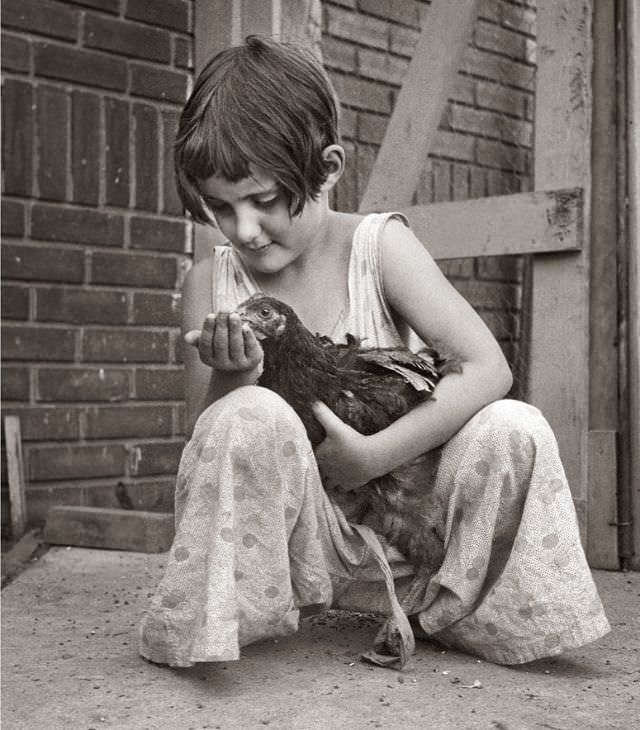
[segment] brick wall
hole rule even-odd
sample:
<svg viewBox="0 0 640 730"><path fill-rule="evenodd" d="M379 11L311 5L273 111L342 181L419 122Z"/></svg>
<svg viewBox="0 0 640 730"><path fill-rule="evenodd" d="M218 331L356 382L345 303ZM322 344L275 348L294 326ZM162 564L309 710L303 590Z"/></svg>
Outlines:
<svg viewBox="0 0 640 730"><path fill-rule="evenodd" d="M152 509L171 508L175 469L183 441L182 371L179 337L179 286L185 270L190 235L173 183L171 146L178 113L191 85L193 0L2 0L3 135L2 260L2 402L3 412L21 415L30 519L40 523L51 503L117 506L115 484L124 482L134 503Z"/></svg>
<svg viewBox="0 0 640 730"><path fill-rule="evenodd" d="M415 198L416 203L466 199L530 190L532 177L532 120L535 71L535 6L533 0L481 0L479 14L447 107ZM336 192L336 205L342 210L355 210L364 190L398 92L411 58L423 21L428 20L428 3L423 0L324 0L322 55L342 102L344 143L348 154L347 171ZM522 366L519 348L523 260L517 257L481 258L439 262L451 281L475 305L502 345L518 377ZM518 394L518 381L513 392Z"/></svg>

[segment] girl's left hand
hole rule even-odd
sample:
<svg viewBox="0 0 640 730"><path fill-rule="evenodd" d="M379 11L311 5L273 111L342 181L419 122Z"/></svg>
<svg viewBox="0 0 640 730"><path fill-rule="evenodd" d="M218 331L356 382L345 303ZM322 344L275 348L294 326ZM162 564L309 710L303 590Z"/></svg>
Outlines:
<svg viewBox="0 0 640 730"><path fill-rule="evenodd" d="M379 475L374 472L373 460L368 448L368 437L361 434L344 422L323 402L317 401L312 407L315 416L326 432L326 437L315 450L315 454L321 476L325 487L349 490L359 487Z"/></svg>

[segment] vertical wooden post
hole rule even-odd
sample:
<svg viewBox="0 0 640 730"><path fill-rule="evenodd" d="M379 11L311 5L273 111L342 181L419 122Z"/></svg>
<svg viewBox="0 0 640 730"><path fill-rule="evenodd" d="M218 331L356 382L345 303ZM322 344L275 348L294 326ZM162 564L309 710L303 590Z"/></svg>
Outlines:
<svg viewBox="0 0 640 730"><path fill-rule="evenodd" d="M589 286L589 254L586 246L581 253L536 255L532 267L532 301L529 387L528 400L541 409L555 431L584 534L587 493L589 378ZM534 180L537 191L581 186L584 191L584 240L589 241L591 104L591 2L558 3L553 0L539 0L537 18L537 72L534 145L535 159Z"/></svg>
<svg viewBox="0 0 640 730"><path fill-rule="evenodd" d="M10 512L12 531L12 538L14 542L21 538L25 532L27 521L27 513L21 439L20 422L18 416L6 416L4 420L5 437L10 503Z"/></svg>

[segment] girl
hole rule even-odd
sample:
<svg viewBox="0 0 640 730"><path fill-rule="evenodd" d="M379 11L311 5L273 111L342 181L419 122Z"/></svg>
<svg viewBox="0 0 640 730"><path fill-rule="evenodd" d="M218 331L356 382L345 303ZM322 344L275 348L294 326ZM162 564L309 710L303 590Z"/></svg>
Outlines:
<svg viewBox="0 0 640 730"><path fill-rule="evenodd" d="M551 429L534 407L504 398L512 379L500 347L474 310L450 285L400 213L361 215L331 211L327 198L344 170L345 154L338 137L338 104L326 73L311 54L284 43L249 36L244 45L223 51L212 59L200 75L182 114L176 146L177 183L183 202L196 221L216 224L229 241L191 269L183 291L188 435L176 485L176 534L165 575L142 622L140 651L148 660L178 666L239 658L241 646L260 639L296 632L300 613L336 607L396 613L381 635L381 646L408 614L421 634L495 662L519 663L558 653L602 636L609 628L582 550L573 504ZM282 399L258 385L263 350L233 310L259 289L291 305L309 329L343 341L347 332L366 339L367 346L394 346L416 335L459 357L463 371L443 377L434 396L376 435L362 436L318 402L314 410L328 436L313 454L300 420ZM436 564L416 578L400 555L359 525L350 525L330 495L333 484L357 487L428 451L438 466L428 475L433 525L444 547ZM398 655L397 647L385 646L382 651Z"/></svg>

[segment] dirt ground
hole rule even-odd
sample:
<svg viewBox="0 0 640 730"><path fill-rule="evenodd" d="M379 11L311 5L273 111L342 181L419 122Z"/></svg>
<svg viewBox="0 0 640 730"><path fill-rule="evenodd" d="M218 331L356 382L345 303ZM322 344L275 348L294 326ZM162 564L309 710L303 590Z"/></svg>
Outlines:
<svg viewBox="0 0 640 730"><path fill-rule="evenodd" d="M147 597L161 575L165 556L57 547L35 561L2 591L2 729L7 730L98 730L116 727L125 730L275 729L310 730L316 729L403 728L507 730L631 730L640 724L640 573L594 573L613 629L605 638L561 657L512 668L493 665L427 642L419 642L415 657L403 672L371 667L358 659L369 646L378 624L376 617L336 612L305 620L297 636L248 646L239 662L200 665L184 671L147 664L136 652L137 625Z"/></svg>

